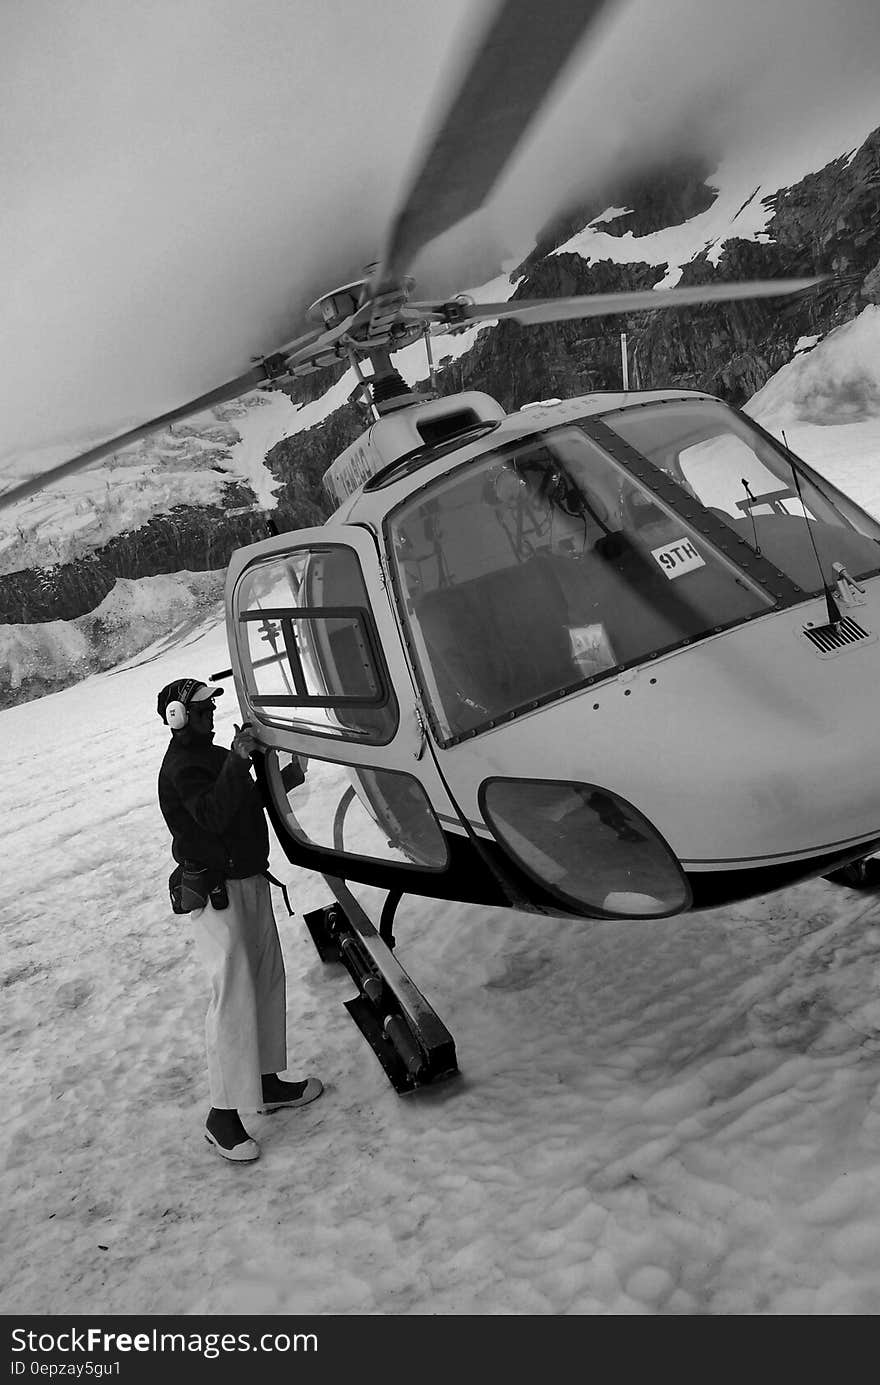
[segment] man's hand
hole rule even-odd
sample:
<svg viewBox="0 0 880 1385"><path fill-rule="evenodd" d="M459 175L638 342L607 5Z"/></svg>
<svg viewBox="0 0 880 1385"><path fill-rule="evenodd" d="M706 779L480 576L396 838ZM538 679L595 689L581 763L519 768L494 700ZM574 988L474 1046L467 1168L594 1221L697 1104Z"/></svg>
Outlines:
<svg viewBox="0 0 880 1385"><path fill-rule="evenodd" d="M240 758L249 762L256 751L262 748L250 728L250 724L246 723L242 728L234 724L235 734L231 744L231 751Z"/></svg>

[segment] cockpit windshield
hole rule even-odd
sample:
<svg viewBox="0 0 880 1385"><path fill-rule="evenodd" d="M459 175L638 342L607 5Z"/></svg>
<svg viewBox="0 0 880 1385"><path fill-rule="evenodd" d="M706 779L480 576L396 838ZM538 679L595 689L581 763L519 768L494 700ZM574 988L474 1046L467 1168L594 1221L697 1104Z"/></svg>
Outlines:
<svg viewBox="0 0 880 1385"><path fill-rule="evenodd" d="M563 426L473 460L418 493L390 516L387 532L409 637L437 733L447 743L524 711L609 672L766 611L774 600L673 509L611 458L577 426Z"/></svg>
<svg viewBox="0 0 880 1385"><path fill-rule="evenodd" d="M824 583L834 581L833 563L841 563L853 579L880 570L880 525L800 461L797 472L785 451L743 417L715 401L698 399L660 403L603 414L602 422L692 494L749 545L775 565L808 594L822 590Z"/></svg>

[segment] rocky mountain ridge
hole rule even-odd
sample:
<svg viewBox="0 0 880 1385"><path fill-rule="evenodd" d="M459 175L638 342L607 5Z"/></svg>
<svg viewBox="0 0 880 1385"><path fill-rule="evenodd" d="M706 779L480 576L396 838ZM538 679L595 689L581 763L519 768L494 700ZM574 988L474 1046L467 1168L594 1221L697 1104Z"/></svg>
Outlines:
<svg viewBox="0 0 880 1385"><path fill-rule="evenodd" d="M858 315L867 303L880 303L880 133L877 129L852 157L843 156L795 186L764 200L770 213L766 242L733 238L726 240L716 266L705 251L684 267L680 285L793 276L828 275L828 282L816 290L780 299L744 300L649 314L642 313L527 328L503 322L447 371L444 389L473 388L477 382L509 409L530 398L571 395L621 387L619 333L626 331L631 355L630 384L633 389L675 387L704 390L740 406L791 358L799 338L820 336ZM605 293L631 288L650 288L664 277L666 267L641 263L622 265L608 260L590 264L577 254L558 253L537 258L537 252L519 268L527 277L512 297ZM559 232L560 242L568 238L567 226ZM689 195L692 185L684 179L682 185Z"/></svg>

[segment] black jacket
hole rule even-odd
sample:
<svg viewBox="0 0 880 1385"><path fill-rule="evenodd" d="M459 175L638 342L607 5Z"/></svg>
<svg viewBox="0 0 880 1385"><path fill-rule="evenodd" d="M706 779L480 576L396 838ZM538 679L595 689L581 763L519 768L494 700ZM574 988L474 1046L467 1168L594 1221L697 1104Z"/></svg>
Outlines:
<svg viewBox="0 0 880 1385"><path fill-rule="evenodd" d="M195 862L230 878L244 878L267 871L270 842L262 802L247 761L186 728L173 734L160 770L158 784L159 807L173 837L172 852L177 861Z"/></svg>

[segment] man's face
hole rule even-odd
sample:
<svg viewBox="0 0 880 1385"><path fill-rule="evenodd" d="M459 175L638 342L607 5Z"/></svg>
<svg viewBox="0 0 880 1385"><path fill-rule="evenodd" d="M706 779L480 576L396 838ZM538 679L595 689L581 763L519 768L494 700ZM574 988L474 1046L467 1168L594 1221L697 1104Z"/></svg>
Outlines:
<svg viewBox="0 0 880 1385"><path fill-rule="evenodd" d="M208 738L213 738L214 732L214 701L212 697L208 699L190 704L189 711L189 724L192 730L196 735Z"/></svg>

